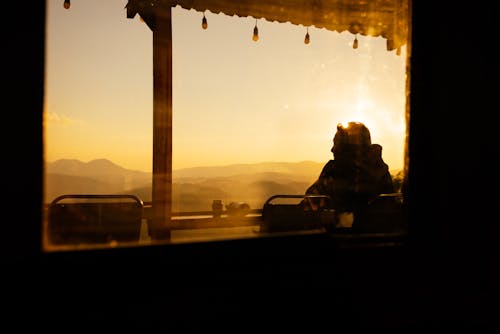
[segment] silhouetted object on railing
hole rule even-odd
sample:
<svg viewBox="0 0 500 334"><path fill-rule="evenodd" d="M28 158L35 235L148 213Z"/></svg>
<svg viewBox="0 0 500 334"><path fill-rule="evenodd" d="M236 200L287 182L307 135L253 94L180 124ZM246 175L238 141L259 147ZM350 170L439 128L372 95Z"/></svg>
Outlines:
<svg viewBox="0 0 500 334"><path fill-rule="evenodd" d="M214 218L220 218L222 214L223 210L223 205L221 200L213 200L212 205L212 213Z"/></svg>
<svg viewBox="0 0 500 334"><path fill-rule="evenodd" d="M74 195L62 195L53 200L49 206L48 223L48 234L49 242L54 245L69 244L88 244L139 241L143 214L143 201L135 195L116 195L76 194Z"/></svg>
<svg viewBox="0 0 500 334"><path fill-rule="evenodd" d="M306 194L319 194L329 196L332 200L332 207L338 214L346 212L354 213L353 230L360 226L363 222L362 217L369 217L366 213L370 203L376 199L380 194L394 194L394 184L388 166L382 159L382 145L372 144L369 129L361 122L350 122L345 125L339 124L333 140L332 152L334 159L328 161L322 170L317 180L306 190ZM390 197L383 200L386 207L391 203L397 207L399 203L396 197Z"/></svg>
<svg viewBox="0 0 500 334"><path fill-rule="evenodd" d="M250 207L247 203L243 202L232 202L226 205L226 212L228 216L233 217L243 217L247 215L250 211Z"/></svg>

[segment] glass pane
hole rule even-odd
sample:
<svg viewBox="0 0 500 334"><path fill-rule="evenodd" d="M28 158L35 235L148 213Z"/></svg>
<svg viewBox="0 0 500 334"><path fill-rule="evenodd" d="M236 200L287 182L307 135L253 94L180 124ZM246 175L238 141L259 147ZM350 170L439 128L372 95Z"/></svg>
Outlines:
<svg viewBox="0 0 500 334"><path fill-rule="evenodd" d="M318 178L325 164L334 157L331 151L338 124L352 121L361 122L369 129L371 142L382 149L381 156L392 178L394 196L385 196L402 203L401 187L404 177L406 151L407 43L396 49L390 48L384 37L293 24L186 9L177 6L172 9L172 218L169 242L195 242L199 240L258 237L273 232L263 228L264 219L299 221L278 231L298 233L309 230L323 233L332 222L352 233L347 217L341 218L339 207L316 207L314 203L322 198L303 198L307 190ZM44 239L47 250L68 248L149 244L151 240L148 230L152 204L153 140L153 31L141 17L127 18L125 0L105 1L92 0L76 2L67 10L59 0L47 1L47 41L45 97L45 227L49 226L51 202L54 213L62 207L82 210L81 198L66 197L61 202L60 195L90 195L84 201L96 210L109 210L96 201L95 195L128 195L138 198L140 216L134 229L140 228L136 239L123 241L111 234L96 242L69 242L71 236L60 238L61 230L45 229ZM103 215L78 211L81 218L103 220ZM57 233L59 242L56 246L50 233ZM305 201L313 203L305 213Z"/></svg>

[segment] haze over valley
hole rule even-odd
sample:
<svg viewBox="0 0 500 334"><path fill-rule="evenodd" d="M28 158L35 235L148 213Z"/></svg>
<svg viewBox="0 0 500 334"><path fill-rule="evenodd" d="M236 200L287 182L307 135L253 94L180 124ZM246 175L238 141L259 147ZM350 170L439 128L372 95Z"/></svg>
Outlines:
<svg viewBox="0 0 500 334"><path fill-rule="evenodd" d="M196 167L173 170L172 175L172 211L210 211L213 199L220 199L224 205L233 202L246 202L253 209L261 209L263 204L270 196L278 194L303 194L307 188L318 176L324 164L323 162L302 161L304 162L265 162L254 164L237 164L222 166ZM58 196L65 194L135 194L145 202L150 202L152 198L152 173L126 169L106 159L97 159L85 162L74 159L62 159L52 162L46 163L45 176L45 203L49 203Z"/></svg>
<svg viewBox="0 0 500 334"><path fill-rule="evenodd" d="M314 181L321 170L323 163L306 161L297 163L279 162L266 162L255 164L238 164L223 166L197 167L174 170L172 178L172 211L210 211L213 199L221 199L224 205L233 202L247 202L253 210L261 208L267 198L276 194L303 194L308 185ZM145 203L152 200L152 173L126 169L106 159L98 159L87 162L71 159L62 159L46 164L45 181L45 202L49 203L58 196L65 194L115 194L124 193L138 195Z"/></svg>

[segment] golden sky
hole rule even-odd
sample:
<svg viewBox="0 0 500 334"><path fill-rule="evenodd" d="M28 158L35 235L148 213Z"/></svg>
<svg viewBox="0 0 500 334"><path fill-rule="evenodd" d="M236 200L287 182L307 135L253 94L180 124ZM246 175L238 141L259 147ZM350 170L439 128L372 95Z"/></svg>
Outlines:
<svg viewBox="0 0 500 334"><path fill-rule="evenodd" d="M405 130L405 88L406 46L398 56L395 51L387 51L384 38L358 36L359 48L352 49L354 35L289 24L205 12L209 27L205 31L201 26L203 13L177 8L173 8L173 168L221 165L270 161L297 162L307 160L324 162L332 158L330 150L336 124L345 121L362 121L371 129L372 141L383 145L383 157L391 169L401 169L403 164ZM147 171L152 170L152 112L153 108L152 47L152 31L138 18L126 19L125 0L87 0L73 1L69 10L64 9L61 0L48 0L47 23L45 113L45 160L50 161L65 158L87 161L99 158L106 158L126 168ZM251 40L256 22L259 30L259 41ZM310 43L304 44L304 35L309 31Z"/></svg>

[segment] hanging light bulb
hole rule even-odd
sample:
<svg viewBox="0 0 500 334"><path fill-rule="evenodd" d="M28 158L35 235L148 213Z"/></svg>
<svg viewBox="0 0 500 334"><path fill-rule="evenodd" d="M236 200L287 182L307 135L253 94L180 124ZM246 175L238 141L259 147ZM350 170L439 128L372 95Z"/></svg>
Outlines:
<svg viewBox="0 0 500 334"><path fill-rule="evenodd" d="M308 32L308 27L307 30L304 41L305 44L309 44L310 40L310 36Z"/></svg>
<svg viewBox="0 0 500 334"><path fill-rule="evenodd" d="M401 52L401 47L398 47L396 50L396 55L400 56Z"/></svg>
<svg viewBox="0 0 500 334"><path fill-rule="evenodd" d="M65 9L69 9L70 7L70 0L65 0L64 3L64 7Z"/></svg>
<svg viewBox="0 0 500 334"><path fill-rule="evenodd" d="M258 35L257 20L256 21L255 26L253 30L253 38L252 36L253 41L258 41L259 37Z"/></svg>
<svg viewBox="0 0 500 334"><path fill-rule="evenodd" d="M208 25L207 20L205 16L205 14L203 14L202 23L202 27L203 29L207 29Z"/></svg>
<svg viewBox="0 0 500 334"><path fill-rule="evenodd" d="M355 35L355 38L353 42L353 49L357 49L358 48L358 44L357 35Z"/></svg>
<svg viewBox="0 0 500 334"><path fill-rule="evenodd" d="M390 51L394 49L394 41L391 39L387 39L386 42L386 47L387 51Z"/></svg>

